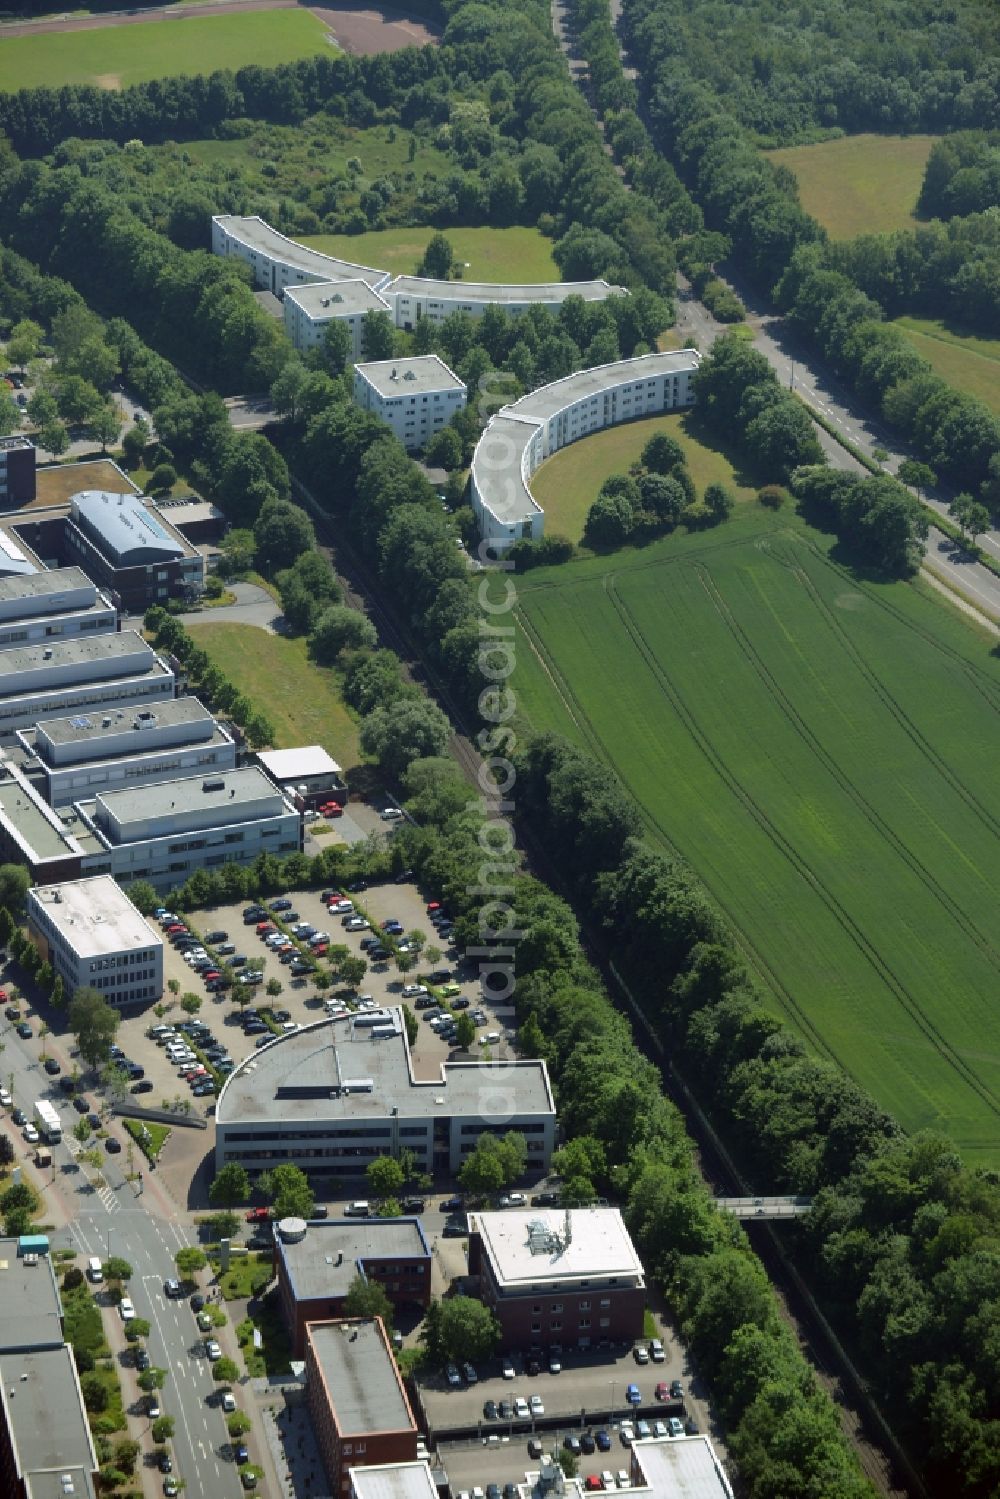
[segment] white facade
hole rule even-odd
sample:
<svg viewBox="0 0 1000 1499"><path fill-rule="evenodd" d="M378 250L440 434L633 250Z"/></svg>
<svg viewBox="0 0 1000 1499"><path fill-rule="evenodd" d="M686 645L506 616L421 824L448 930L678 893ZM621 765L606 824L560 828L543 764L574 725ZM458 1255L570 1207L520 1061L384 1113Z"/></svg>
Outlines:
<svg viewBox="0 0 1000 1499"><path fill-rule="evenodd" d="M351 337L350 359L355 360L361 357L364 316L369 312L383 312L392 317L394 308L386 298L362 280L335 283L320 283L288 288L284 297L283 310L285 329L294 347L301 350L312 349L322 341L326 327L332 320L346 324Z"/></svg>
<svg viewBox="0 0 1000 1499"><path fill-rule="evenodd" d="M556 1111L544 1062L442 1064L440 1079L416 1079L400 1010L391 1011L313 1023L249 1056L226 1080L216 1107L216 1168L237 1160L253 1173L285 1160L313 1173L347 1181L362 1179L372 1158L404 1147L413 1151L418 1171L456 1173L483 1133L523 1132L528 1147L528 1170L545 1170L555 1143ZM385 1017L390 1023L366 1023Z"/></svg>
<svg viewBox="0 0 1000 1499"><path fill-rule="evenodd" d="M27 896L28 929L63 981L69 996L79 987L96 988L112 1004L152 1003L161 997L163 990L163 943L110 875L31 888Z"/></svg>
<svg viewBox="0 0 1000 1499"><path fill-rule="evenodd" d="M466 406L467 391L464 384L435 354L412 358L355 364L354 395L357 403L383 420L408 450L421 449L433 435L449 423L452 417Z"/></svg>
<svg viewBox="0 0 1000 1499"><path fill-rule="evenodd" d="M0 651L0 739L45 719L72 712L96 712L117 707L142 708L157 700L173 699L176 679L157 654L135 631L18 646Z"/></svg>
<svg viewBox="0 0 1000 1499"><path fill-rule="evenodd" d="M544 513L531 493L529 479L544 459L580 438L630 420L685 408L694 401L691 378L698 368L700 356L694 349L648 355L582 371L538 389L505 407L490 420L477 445L471 469L471 499L482 538L500 552L521 538L541 538L544 527Z"/></svg>
<svg viewBox="0 0 1000 1499"><path fill-rule="evenodd" d="M377 289L389 282L390 276L386 271L338 260L290 240L257 216L216 215L212 221L212 248L215 255L240 257L251 268L257 289L267 290L280 297L288 287L317 282L340 282L360 279Z"/></svg>
<svg viewBox="0 0 1000 1499"><path fill-rule="evenodd" d="M396 327L411 330L422 319L438 324L456 312L463 312L474 318L482 317L487 308L495 307L511 315L519 315L532 307L543 307L555 313L569 297L578 296L587 301L603 301L613 296L627 295L626 289L603 281L512 284L502 283L478 283L399 276L384 291L385 297L392 302Z"/></svg>

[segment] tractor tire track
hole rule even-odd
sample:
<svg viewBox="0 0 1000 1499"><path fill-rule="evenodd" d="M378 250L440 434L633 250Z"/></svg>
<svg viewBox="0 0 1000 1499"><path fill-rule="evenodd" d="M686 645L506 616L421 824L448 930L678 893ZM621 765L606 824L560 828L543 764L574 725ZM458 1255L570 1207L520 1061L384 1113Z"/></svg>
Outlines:
<svg viewBox="0 0 1000 1499"><path fill-rule="evenodd" d="M608 593L625 629L708 763L777 850L823 902L845 935L866 960L938 1054L996 1116L1000 1118L1000 1101L972 1070L923 1011L904 984L839 900L780 831L728 767L683 701L683 697L671 681L650 648L639 626L610 581Z"/></svg>

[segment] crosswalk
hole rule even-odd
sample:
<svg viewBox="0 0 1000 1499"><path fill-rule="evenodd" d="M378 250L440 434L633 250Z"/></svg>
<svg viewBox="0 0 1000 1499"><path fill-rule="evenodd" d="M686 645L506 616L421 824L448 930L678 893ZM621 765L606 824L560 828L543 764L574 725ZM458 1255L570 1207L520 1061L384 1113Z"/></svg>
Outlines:
<svg viewBox="0 0 1000 1499"><path fill-rule="evenodd" d="M109 1215L121 1210L121 1205L117 1195L101 1174L89 1178L95 1188L95 1195ZM64 1136L64 1140L74 1160L77 1161L83 1146L71 1136Z"/></svg>

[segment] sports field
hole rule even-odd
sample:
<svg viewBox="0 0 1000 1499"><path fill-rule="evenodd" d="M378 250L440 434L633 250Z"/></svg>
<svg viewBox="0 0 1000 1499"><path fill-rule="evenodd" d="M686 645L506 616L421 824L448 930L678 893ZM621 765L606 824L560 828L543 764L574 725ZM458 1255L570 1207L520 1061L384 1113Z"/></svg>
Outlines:
<svg viewBox="0 0 1000 1499"><path fill-rule="evenodd" d="M875 585L860 581L829 558L830 541L794 517L744 506L718 531L673 537L615 559L589 558L519 578L517 706L533 727L563 732L614 765L644 810L651 839L687 858L727 914L777 1007L819 1053L837 1060L909 1128L946 1128L975 1164L1000 1164L1000 841L1000 788L995 754L1000 713L1000 662L988 642L920 584Z"/></svg>
<svg viewBox="0 0 1000 1499"><path fill-rule="evenodd" d="M666 431L677 439L685 451L687 466L700 498L708 484L719 482L730 488L739 500L751 500L756 491L741 481L748 476L737 474L725 453L709 447L693 435L691 412L641 420L614 427L567 447L542 464L531 480L532 492L545 512L547 533L563 535L576 542L580 541L588 512L601 487L611 475L627 473L631 465L639 460L643 447L656 432Z"/></svg>
<svg viewBox="0 0 1000 1499"><path fill-rule="evenodd" d="M262 702L263 710L275 729L275 748L289 748L305 744L322 744L339 764L349 769L361 760L357 725L342 701L338 674L309 661L305 639L278 637L252 625L212 623L187 627L196 644L206 651L224 676L253 702ZM266 703L261 698L261 683L267 683Z"/></svg>
<svg viewBox="0 0 1000 1499"><path fill-rule="evenodd" d="M916 351L930 363L935 373L945 379L956 388L983 401L996 415L1000 416L1000 339L983 338L961 330L940 320L903 317L895 320L895 324L905 335Z"/></svg>
<svg viewBox="0 0 1000 1499"><path fill-rule="evenodd" d="M848 239L863 233L879 233L912 227L927 158L936 138L930 135L888 136L861 134L806 146L785 148L766 153L771 162L788 166L798 181L802 207L823 225L834 240Z"/></svg>
<svg viewBox="0 0 1000 1499"><path fill-rule="evenodd" d="M456 261L464 266L463 277L471 281L559 281L559 271L551 257L551 242L533 228L456 227L443 230L452 246ZM396 228L355 235L323 235L302 237L302 242L330 255L386 269L396 274L413 274L435 230L428 228Z"/></svg>
<svg viewBox="0 0 1000 1499"><path fill-rule="evenodd" d="M170 19L81 30L44 32L34 35L6 37L0 50L0 91L88 83L115 89L165 76L202 73L251 65L271 66L315 54L331 47L325 25L305 8L268 11L246 11L232 15Z"/></svg>

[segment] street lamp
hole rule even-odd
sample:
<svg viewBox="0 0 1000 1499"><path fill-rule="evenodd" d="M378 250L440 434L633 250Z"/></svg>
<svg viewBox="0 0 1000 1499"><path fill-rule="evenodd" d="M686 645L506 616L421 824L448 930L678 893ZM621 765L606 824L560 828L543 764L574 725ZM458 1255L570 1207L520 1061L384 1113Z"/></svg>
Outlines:
<svg viewBox="0 0 1000 1499"><path fill-rule="evenodd" d="M615 1418L615 1396L617 1381L610 1381L611 1397L609 1415L609 1425L613 1426Z"/></svg>

